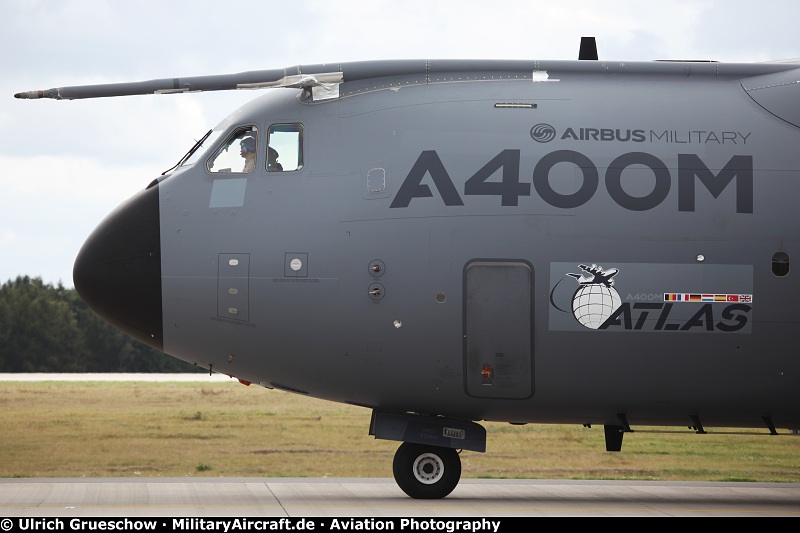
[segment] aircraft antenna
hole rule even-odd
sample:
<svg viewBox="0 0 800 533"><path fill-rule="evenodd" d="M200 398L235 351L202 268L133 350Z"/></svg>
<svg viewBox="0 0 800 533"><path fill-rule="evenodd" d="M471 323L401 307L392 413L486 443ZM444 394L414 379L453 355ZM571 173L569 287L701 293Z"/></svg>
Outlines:
<svg viewBox="0 0 800 533"><path fill-rule="evenodd" d="M581 40L579 54L579 60L598 60L598 56L595 37L582 37Z"/></svg>

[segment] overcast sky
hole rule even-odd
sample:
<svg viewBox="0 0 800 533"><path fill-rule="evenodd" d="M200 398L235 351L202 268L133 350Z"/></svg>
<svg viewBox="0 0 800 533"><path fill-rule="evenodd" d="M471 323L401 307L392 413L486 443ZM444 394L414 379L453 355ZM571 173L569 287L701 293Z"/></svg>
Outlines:
<svg viewBox="0 0 800 533"><path fill-rule="evenodd" d="M107 213L179 160L195 139L239 106L263 93L251 91L139 96L71 101L13 99L13 93L63 86L230 73L316 63L381 59L432 59L455 58L510 59L577 59L581 36L596 36L600 60L708 59L729 62L770 61L800 57L800 40L797 35L800 6L797 0L752 2L743 0L605 1L406 0L332 1L315 0L226 2L203 0L0 0L0 284L23 274L72 288L72 264L85 238Z"/></svg>

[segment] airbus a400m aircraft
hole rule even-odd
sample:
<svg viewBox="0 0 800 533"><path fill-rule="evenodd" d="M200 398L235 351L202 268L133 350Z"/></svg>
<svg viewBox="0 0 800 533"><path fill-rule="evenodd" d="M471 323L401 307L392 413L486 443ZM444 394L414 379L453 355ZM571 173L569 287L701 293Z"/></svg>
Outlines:
<svg viewBox="0 0 800 533"><path fill-rule="evenodd" d="M175 165L109 214L87 239L74 264L74 284L81 297L103 318L139 341L194 365L268 387L371 409L370 435L401 442L392 466L397 484L412 498L441 498L451 493L461 477L460 450L485 452L487 437L482 421L603 426L608 451L620 451L623 435L639 426L682 427L701 434L709 428L763 428L768 435L800 429L800 360L798 347L800 278L792 262L800 256L800 61L735 64L706 61L601 62L590 45L577 60L401 60L319 64L243 73L30 91L16 97L68 99L272 87L215 126Z"/></svg>

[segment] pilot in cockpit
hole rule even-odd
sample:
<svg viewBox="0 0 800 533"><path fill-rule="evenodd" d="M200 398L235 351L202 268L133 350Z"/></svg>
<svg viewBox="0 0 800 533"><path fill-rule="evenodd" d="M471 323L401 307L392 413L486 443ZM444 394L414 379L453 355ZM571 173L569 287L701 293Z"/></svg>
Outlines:
<svg viewBox="0 0 800 533"><path fill-rule="evenodd" d="M282 171L283 169L282 165L276 160L279 156L278 152L272 147L268 147L268 154L267 171Z"/></svg>
<svg viewBox="0 0 800 533"><path fill-rule="evenodd" d="M246 173L250 172L255 168L256 160L256 140L252 137L245 137L240 143L240 154L245 160L244 166L242 172Z"/></svg>

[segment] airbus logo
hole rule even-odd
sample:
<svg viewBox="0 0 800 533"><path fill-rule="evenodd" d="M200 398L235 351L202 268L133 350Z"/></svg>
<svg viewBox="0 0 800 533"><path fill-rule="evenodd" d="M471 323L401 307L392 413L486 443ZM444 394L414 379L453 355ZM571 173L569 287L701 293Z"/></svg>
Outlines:
<svg viewBox="0 0 800 533"><path fill-rule="evenodd" d="M540 143L546 143L552 141L556 135L556 131L554 127L545 123L541 123L531 127L530 134L533 140Z"/></svg>

